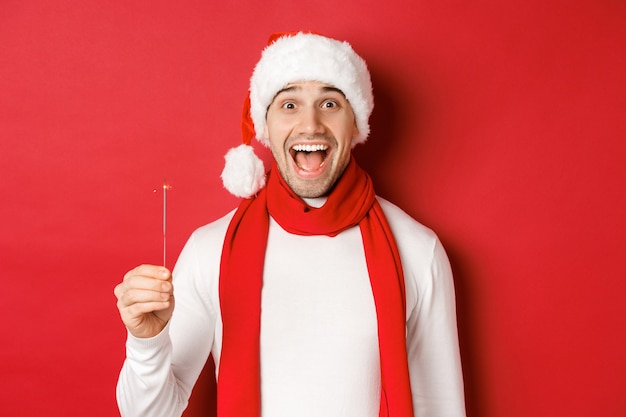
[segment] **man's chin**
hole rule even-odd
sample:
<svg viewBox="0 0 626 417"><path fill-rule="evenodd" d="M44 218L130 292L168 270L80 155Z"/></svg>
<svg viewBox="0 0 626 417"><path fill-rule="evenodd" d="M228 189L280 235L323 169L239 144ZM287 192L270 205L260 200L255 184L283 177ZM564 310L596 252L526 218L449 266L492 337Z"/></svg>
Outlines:
<svg viewBox="0 0 626 417"><path fill-rule="evenodd" d="M330 187L327 180L322 177L314 179L306 179L300 178L294 179L293 178L285 180L295 194L302 198L318 198L327 195Z"/></svg>
<svg viewBox="0 0 626 417"><path fill-rule="evenodd" d="M299 168L292 159L289 166L283 167L279 166L279 170L283 179L295 194L302 198L316 198L328 195L329 191L332 187L336 179L332 174L332 170L330 166L323 167L315 172L309 172Z"/></svg>

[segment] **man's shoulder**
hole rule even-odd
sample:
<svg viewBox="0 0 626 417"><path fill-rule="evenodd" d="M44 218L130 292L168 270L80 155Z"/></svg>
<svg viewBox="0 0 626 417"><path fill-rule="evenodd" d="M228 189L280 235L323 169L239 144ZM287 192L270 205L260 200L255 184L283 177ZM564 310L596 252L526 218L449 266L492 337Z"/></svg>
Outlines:
<svg viewBox="0 0 626 417"><path fill-rule="evenodd" d="M409 243L413 245L417 244L424 245L431 247L438 239L434 231L428 227L416 220L402 209L393 203L381 197L377 196L379 202L391 229L398 244Z"/></svg>
<svg viewBox="0 0 626 417"><path fill-rule="evenodd" d="M198 227L192 234L192 238L200 242L204 241L218 239L222 241L224 237L229 224L237 209L233 209L233 210L226 214L220 218L202 226Z"/></svg>

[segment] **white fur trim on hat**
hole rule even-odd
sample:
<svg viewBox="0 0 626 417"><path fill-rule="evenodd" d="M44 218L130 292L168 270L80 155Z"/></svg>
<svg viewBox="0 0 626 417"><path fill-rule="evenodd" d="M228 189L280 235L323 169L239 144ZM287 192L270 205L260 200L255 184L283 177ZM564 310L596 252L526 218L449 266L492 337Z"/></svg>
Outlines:
<svg viewBox="0 0 626 417"><path fill-rule="evenodd" d="M369 134L369 119L374 105L370 75L365 62L352 48L347 42L343 42L315 34L298 33L281 37L265 48L252 76L250 85L251 115L257 139L266 146L270 145L268 139L264 135L267 109L278 92L292 82L305 81L317 81L331 85L341 90L353 109L359 134L353 139L352 146L365 141Z"/></svg>
<svg viewBox="0 0 626 417"><path fill-rule="evenodd" d="M230 149L225 156L226 163L221 176L224 186L230 193L238 197L249 198L254 195L265 186L265 169L262 161L254 152L252 146L242 144L237 147Z"/></svg>

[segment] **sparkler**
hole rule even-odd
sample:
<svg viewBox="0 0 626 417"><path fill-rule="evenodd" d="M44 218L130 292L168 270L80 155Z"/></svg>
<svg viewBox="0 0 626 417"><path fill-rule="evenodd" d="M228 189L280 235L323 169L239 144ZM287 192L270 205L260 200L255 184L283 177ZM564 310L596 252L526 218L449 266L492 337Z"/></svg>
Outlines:
<svg viewBox="0 0 626 417"><path fill-rule="evenodd" d="M171 184L170 186L165 178L162 185L163 193L163 202L162 206L163 214L162 220L163 252L163 266L166 266L167 244L167 190L171 188ZM155 194L157 191L155 188L153 191Z"/></svg>

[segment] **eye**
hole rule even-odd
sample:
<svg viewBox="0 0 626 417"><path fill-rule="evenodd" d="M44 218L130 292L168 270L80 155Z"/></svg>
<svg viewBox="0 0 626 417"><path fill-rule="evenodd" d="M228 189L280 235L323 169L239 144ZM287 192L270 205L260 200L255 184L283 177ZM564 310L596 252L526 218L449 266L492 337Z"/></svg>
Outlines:
<svg viewBox="0 0 626 417"><path fill-rule="evenodd" d="M296 106L295 102L291 101L287 101L282 104L281 108L288 110L292 110L296 108Z"/></svg>
<svg viewBox="0 0 626 417"><path fill-rule="evenodd" d="M326 109L330 109L334 108L338 106L337 102L334 100L327 100L322 103L322 107Z"/></svg>

